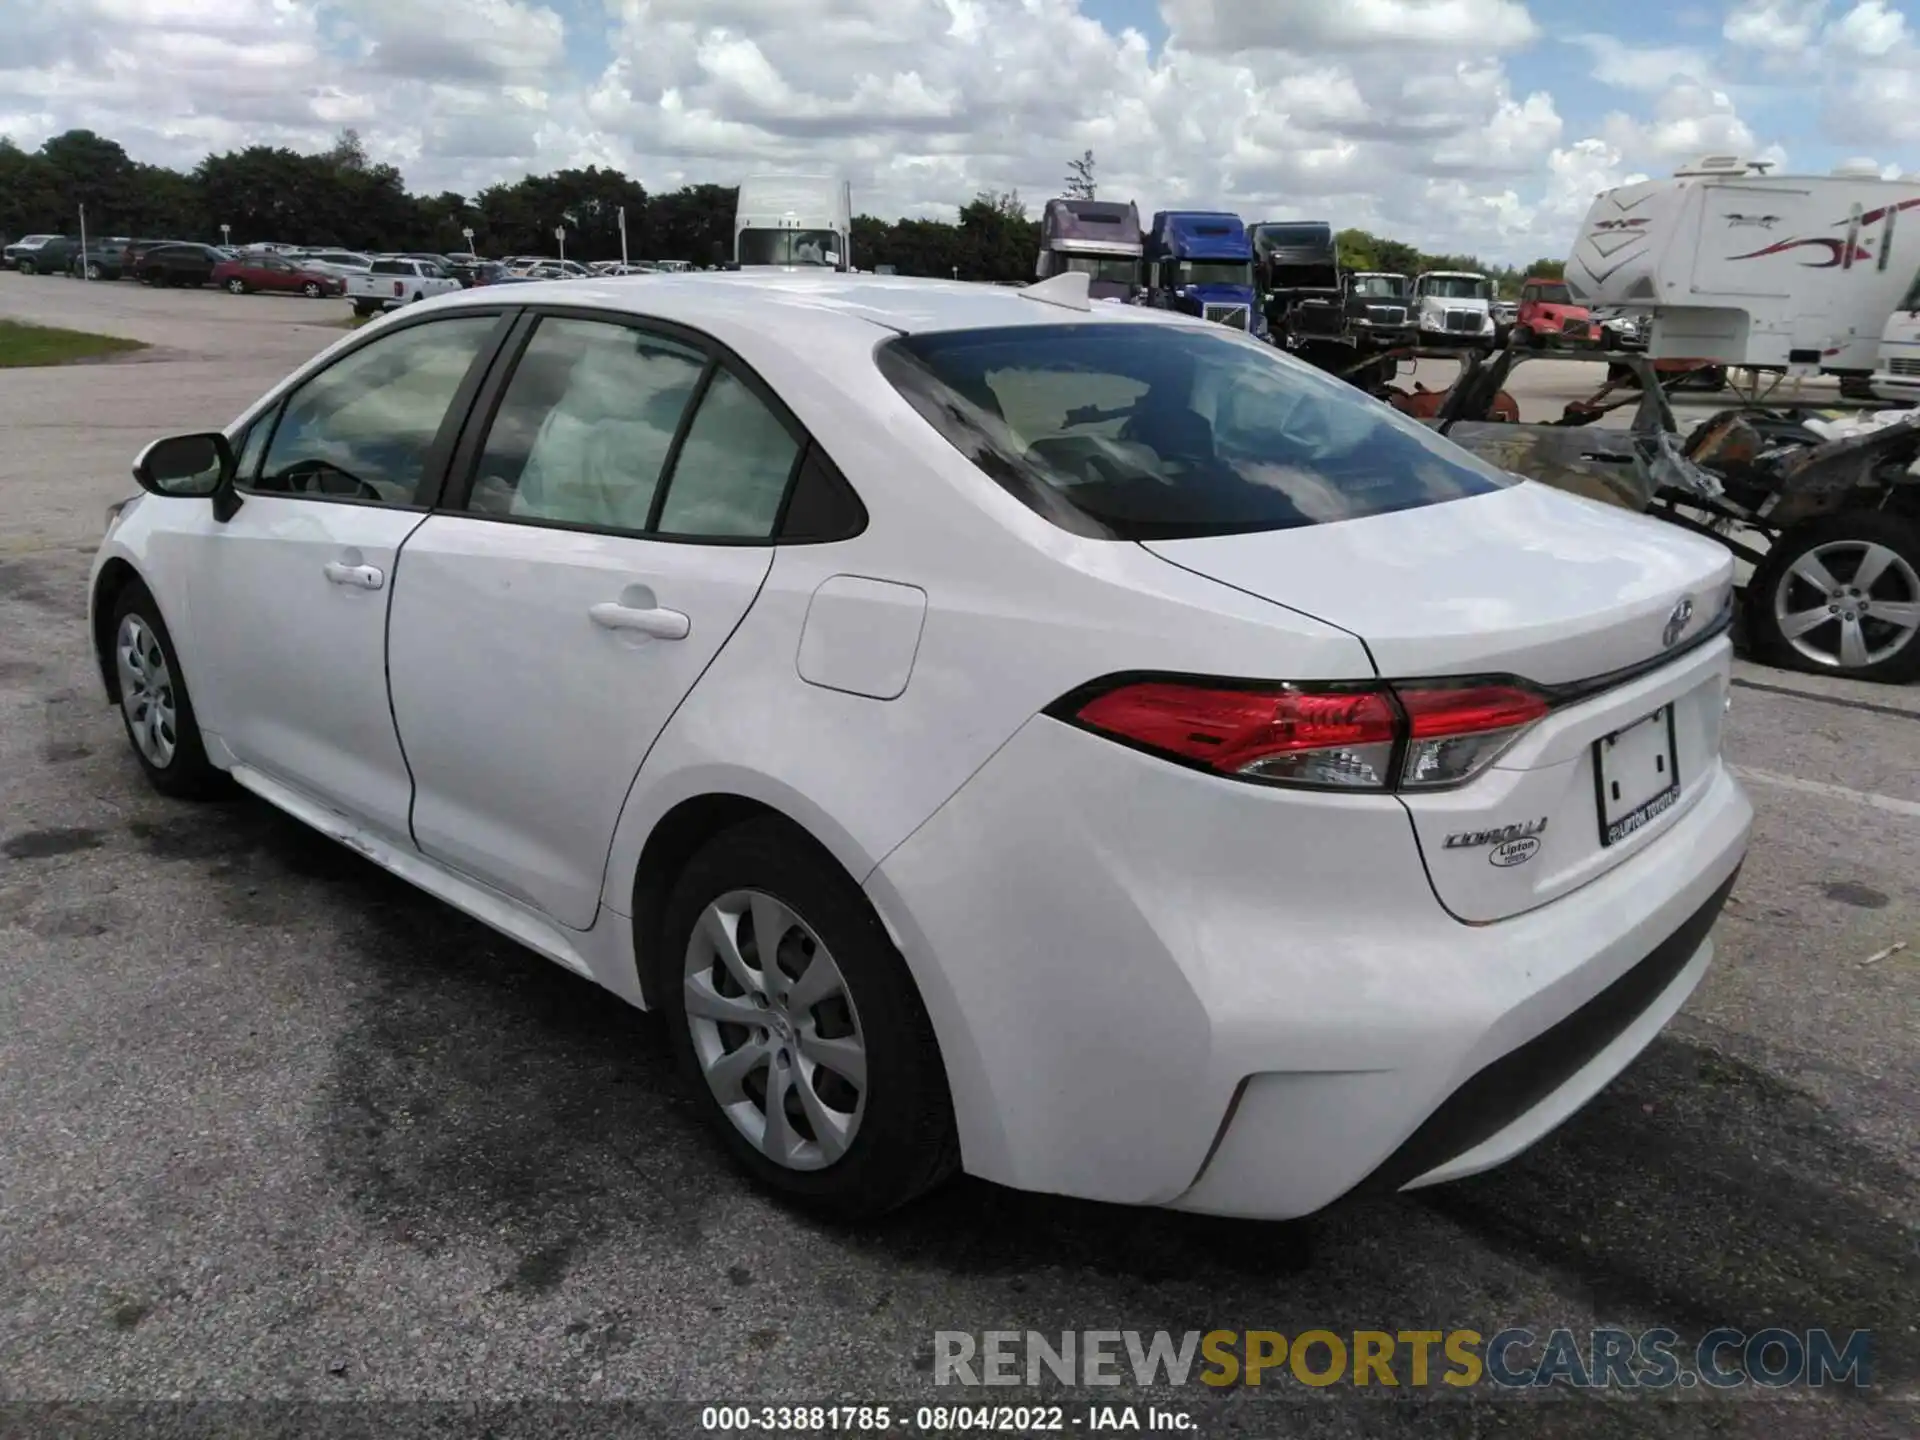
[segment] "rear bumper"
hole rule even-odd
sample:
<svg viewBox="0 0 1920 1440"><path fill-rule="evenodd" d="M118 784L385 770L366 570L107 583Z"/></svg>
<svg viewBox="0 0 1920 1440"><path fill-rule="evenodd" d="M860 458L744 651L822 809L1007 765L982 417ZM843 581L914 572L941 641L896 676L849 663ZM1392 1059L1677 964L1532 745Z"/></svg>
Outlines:
<svg viewBox="0 0 1920 1440"><path fill-rule="evenodd" d="M1198 775L1047 720L1034 720L868 879L868 889L912 967L943 1047L968 1171L1022 1188L1244 1217L1284 1218L1313 1212L1367 1182L1396 1189L1499 1164L1571 1115L1658 1032L1701 978L1712 952L1702 941L1745 854L1752 809L1732 777L1718 764L1697 801L1660 841L1564 898L1498 924L1464 925L1435 900L1404 812L1392 799L1276 791Z"/></svg>

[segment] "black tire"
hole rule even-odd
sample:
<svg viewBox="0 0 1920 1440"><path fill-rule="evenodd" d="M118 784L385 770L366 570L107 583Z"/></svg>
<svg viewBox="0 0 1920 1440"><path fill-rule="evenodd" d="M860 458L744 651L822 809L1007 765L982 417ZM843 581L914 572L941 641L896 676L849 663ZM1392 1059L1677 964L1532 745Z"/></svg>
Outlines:
<svg viewBox="0 0 1920 1440"><path fill-rule="evenodd" d="M909 973L858 886L811 839L785 819L769 817L743 823L714 837L690 860L674 885L665 910L654 986L682 1075L698 1107L725 1149L760 1185L798 1207L836 1221L861 1221L895 1210L944 1181L958 1166L957 1142L945 1073L932 1026ZM729 1119L700 1069L685 1004L685 960L695 927L707 906L727 892L745 889L773 895L809 927L836 962L859 1020L868 1077L859 1123L846 1153L823 1168L796 1171L769 1160Z"/></svg>
<svg viewBox="0 0 1920 1440"><path fill-rule="evenodd" d="M1789 530L1776 541L1748 584L1746 624L1755 656L1783 668L1879 683L1898 684L1920 679L1920 628L1911 632L1900 648L1872 663L1850 667L1840 663L1822 663L1800 652L1784 634L1776 613L1776 595L1794 565L1814 549L1839 542L1868 542L1889 548L1904 562L1911 576L1920 577L1920 525L1905 517L1880 511L1852 510L1821 517ZM1903 583L1903 577L1891 569L1872 588L1871 600L1920 603L1920 584ZM1809 609L1817 606L1817 595L1797 580L1787 602L1800 595ZM1844 585L1852 576L1835 573L1834 578ZM1886 634L1876 626L1873 634Z"/></svg>
<svg viewBox="0 0 1920 1440"><path fill-rule="evenodd" d="M36 268L33 261L23 259L18 262L17 267L19 273L23 275L32 275L36 273Z"/></svg>
<svg viewBox="0 0 1920 1440"><path fill-rule="evenodd" d="M356 315L365 317L377 314L380 308L377 302L371 302L357 299L352 302L353 311Z"/></svg>
<svg viewBox="0 0 1920 1440"><path fill-rule="evenodd" d="M308 298L319 299L323 291L317 282L308 281L302 285L302 294Z"/></svg>
<svg viewBox="0 0 1920 1440"><path fill-rule="evenodd" d="M138 580L130 580L119 592L112 610L108 663L118 668L121 631L129 616L137 617L157 642L168 668L174 711L174 749L164 764L157 763L144 752L137 738L123 691L119 708L133 754L154 788L164 794L181 799L209 798L226 792L226 776L208 761L184 676L168 629L150 592Z"/></svg>
<svg viewBox="0 0 1920 1440"><path fill-rule="evenodd" d="M226 283L226 288L232 295L242 295L246 293L247 289L246 283L240 277L232 277Z"/></svg>
<svg viewBox="0 0 1920 1440"><path fill-rule="evenodd" d="M105 278L103 269L98 263L84 266L84 277L90 281L98 281Z"/></svg>

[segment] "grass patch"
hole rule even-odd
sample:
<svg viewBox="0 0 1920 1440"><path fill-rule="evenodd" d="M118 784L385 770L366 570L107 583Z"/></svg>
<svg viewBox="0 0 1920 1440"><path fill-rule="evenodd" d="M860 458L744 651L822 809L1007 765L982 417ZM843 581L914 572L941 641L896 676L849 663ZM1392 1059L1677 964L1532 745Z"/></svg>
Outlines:
<svg viewBox="0 0 1920 1440"><path fill-rule="evenodd" d="M32 325L0 319L0 368L51 366L77 362L147 348L143 342L117 337Z"/></svg>

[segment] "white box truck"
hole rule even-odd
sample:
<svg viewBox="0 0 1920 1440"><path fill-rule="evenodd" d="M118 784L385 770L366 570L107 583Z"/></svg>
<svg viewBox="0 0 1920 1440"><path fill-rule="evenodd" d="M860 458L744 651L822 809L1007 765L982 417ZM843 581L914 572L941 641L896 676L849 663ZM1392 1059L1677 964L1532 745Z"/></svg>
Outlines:
<svg viewBox="0 0 1920 1440"><path fill-rule="evenodd" d="M1834 373L1850 391L1865 392L1887 321L1920 267L1920 212L1920 179L1884 180L1876 170L1848 166L1824 176L1771 175L1766 164L1715 154L1683 167L1671 177L1622 186L1595 197L1565 270L1574 298L1587 305L1652 315L1648 352L1654 359L1687 358L1802 375Z"/></svg>
<svg viewBox="0 0 1920 1440"><path fill-rule="evenodd" d="M733 258L737 267L826 268L841 271L852 269L850 186L846 180L824 175L759 174L746 177L738 187Z"/></svg>

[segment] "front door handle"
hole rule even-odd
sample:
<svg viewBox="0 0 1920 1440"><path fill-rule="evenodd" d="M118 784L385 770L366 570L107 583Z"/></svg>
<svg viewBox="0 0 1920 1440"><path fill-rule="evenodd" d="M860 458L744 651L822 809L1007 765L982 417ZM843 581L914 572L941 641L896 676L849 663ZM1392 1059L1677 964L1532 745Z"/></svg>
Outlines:
<svg viewBox="0 0 1920 1440"><path fill-rule="evenodd" d="M325 563L322 570L329 581L337 585L352 586L368 590L380 590L384 584L384 573L379 569L369 565L353 565L337 561Z"/></svg>
<svg viewBox="0 0 1920 1440"><path fill-rule="evenodd" d="M612 602L604 602L590 606L589 613L593 623L605 629L636 632L664 640L683 640L690 632L690 619L683 613L662 607L638 608Z"/></svg>

